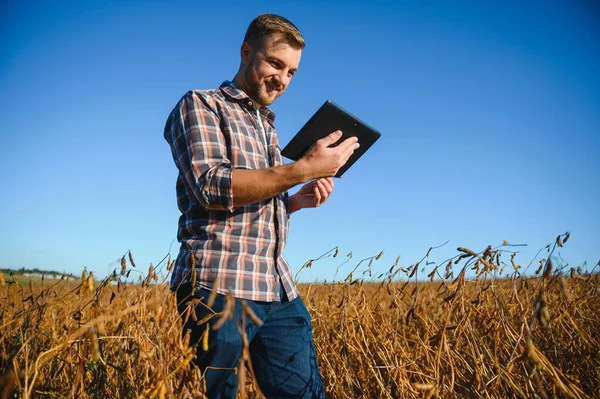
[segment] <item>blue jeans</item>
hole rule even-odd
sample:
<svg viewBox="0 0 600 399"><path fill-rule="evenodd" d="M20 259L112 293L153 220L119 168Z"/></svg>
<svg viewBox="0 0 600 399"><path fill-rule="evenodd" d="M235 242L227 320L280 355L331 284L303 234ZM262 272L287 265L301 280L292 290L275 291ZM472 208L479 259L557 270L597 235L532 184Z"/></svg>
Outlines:
<svg viewBox="0 0 600 399"><path fill-rule="evenodd" d="M269 302L247 301L249 306L263 323L262 327L258 327L246 316L246 331L252 364L259 387L267 398L284 398L321 399L325 397L322 383L317 363L310 316L300 296L289 302L284 296L281 302ZM238 384L238 376L233 369L239 367L243 344L237 325L241 325L242 309L241 300L236 299L234 317L226 322L217 330L210 328L207 351L203 350L200 340L206 328L204 323L199 325L190 318L184 326L183 333L190 329L190 345L197 345L195 363L205 375L207 395L210 399L235 398ZM193 297L205 299L194 308L198 322L211 313L205 305L211 291L199 289L192 295L191 285L187 284L181 286L177 291L178 310L183 319L187 303ZM225 296L217 295L211 310L221 312L225 304ZM218 316L207 321L212 326L218 321Z"/></svg>

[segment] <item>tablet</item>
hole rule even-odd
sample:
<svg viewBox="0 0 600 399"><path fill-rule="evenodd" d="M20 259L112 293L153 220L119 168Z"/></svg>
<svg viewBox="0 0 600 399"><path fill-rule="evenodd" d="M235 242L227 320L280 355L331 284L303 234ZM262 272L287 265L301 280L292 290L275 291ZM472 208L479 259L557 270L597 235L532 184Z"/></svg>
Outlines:
<svg viewBox="0 0 600 399"><path fill-rule="evenodd" d="M337 145L349 137L357 137L359 142L360 146L352 155L348 160L344 166L339 169L335 177L341 177L381 136L380 132L371 127L354 116L333 102L328 100L319 109L309 120L281 152L283 156L295 161L302 157L308 148L318 140L337 130L341 130L343 134L339 141L332 145L332 147Z"/></svg>

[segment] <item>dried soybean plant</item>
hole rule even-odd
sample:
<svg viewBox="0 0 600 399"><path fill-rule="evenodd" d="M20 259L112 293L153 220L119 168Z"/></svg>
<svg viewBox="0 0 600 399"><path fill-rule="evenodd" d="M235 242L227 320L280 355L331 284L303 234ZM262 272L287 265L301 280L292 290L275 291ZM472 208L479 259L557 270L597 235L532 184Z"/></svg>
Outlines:
<svg viewBox="0 0 600 399"><path fill-rule="evenodd" d="M362 271L355 267L343 283L304 286L301 290L314 319L313 323L320 364L328 394L333 398L474 397L562 397L583 398L600 396L600 347L598 274L594 270L584 273L564 262L554 272L551 267L555 251L570 238L566 232L544 249L547 253L541 261L542 267L535 276L523 276L515 246L505 242L496 247L489 246L479 252L459 246L456 256L439 263L430 260L433 248L417 263L404 267L397 258L387 271L372 279L354 277Z"/></svg>
<svg viewBox="0 0 600 399"><path fill-rule="evenodd" d="M2 274L0 281L0 326L1 367L0 372L0 399L73 397L84 398L203 398L205 389L202 373L192 363L197 347L190 345L189 335L182 334L182 321L177 311L176 299L166 284L175 261L167 255L156 266L150 265L147 274L138 271L132 255L129 251L116 262L121 266L103 281L95 281L92 273L84 269L78 281L69 281L66 276L49 286L30 281L24 286L14 279L7 281ZM251 379L244 381L244 364L251 369L246 344L244 357L240 364L240 391L259 397L259 391ZM226 320L233 310L233 298L228 295L228 306L215 325ZM242 302L244 318L249 317L256 323L256 315ZM208 331L200 344L207 346Z"/></svg>
<svg viewBox="0 0 600 399"><path fill-rule="evenodd" d="M600 398L600 279L597 271L599 264L591 270L580 269L563 260L558 251L571 237L565 232L544 249L526 267L519 263L517 246L506 243L478 251L460 246L454 256L439 262L433 260L437 247L430 248L422 259L411 265L403 265L398 256L388 267L382 267L384 252L356 261L351 251L341 260L339 246L307 263L297 273L319 260L329 258L340 262L335 275L348 266L347 278L323 284L300 284L300 290L311 315L320 368L328 398L350 398L543 397ZM202 398L205 390L203 376L191 362L198 348L190 343L190 334L184 334L175 299L166 283L174 263L168 256L142 274L129 251L116 262L121 267L105 280L97 281L86 269L77 281L60 280L51 284L22 283L0 274L0 399L77 397L84 398ZM225 308L214 312L197 346L207 348L215 328L229 319L238 305L243 318L238 326L244 346L238 367L239 397L256 398L263 397L253 381L245 327L247 322L260 323L247 304L228 295ZM534 275L526 275L529 265L540 265ZM212 306L215 298L208 298L206 305Z"/></svg>
<svg viewBox="0 0 600 399"><path fill-rule="evenodd" d="M30 283L23 287L17 280L3 282L0 293L2 304L0 342L2 357L0 373L2 398L73 397L170 397L200 397L200 374L189 365L193 350L186 345L181 335L180 321L175 308L175 300L164 283L173 264L167 256L159 264L160 268L150 267L147 275L139 274L139 285L128 281L129 274L136 272L133 257L130 252L120 259L121 268L99 283L94 280L93 274L84 269L79 282L67 281L66 276L49 286ZM125 263L128 257L130 267Z"/></svg>

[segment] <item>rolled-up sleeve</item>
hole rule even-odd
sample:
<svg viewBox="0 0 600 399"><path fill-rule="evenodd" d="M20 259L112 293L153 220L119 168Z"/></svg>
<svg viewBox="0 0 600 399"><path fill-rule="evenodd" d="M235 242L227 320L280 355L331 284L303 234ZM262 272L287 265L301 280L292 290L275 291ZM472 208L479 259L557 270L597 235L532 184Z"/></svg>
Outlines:
<svg viewBox="0 0 600 399"><path fill-rule="evenodd" d="M220 119L214 107L209 100L197 92L189 91L182 99L175 108L168 119L165 131L165 139L169 142L175 163L186 184L199 203L207 210L220 210L233 211L233 197L231 180L233 170L228 155L226 140L220 127Z"/></svg>

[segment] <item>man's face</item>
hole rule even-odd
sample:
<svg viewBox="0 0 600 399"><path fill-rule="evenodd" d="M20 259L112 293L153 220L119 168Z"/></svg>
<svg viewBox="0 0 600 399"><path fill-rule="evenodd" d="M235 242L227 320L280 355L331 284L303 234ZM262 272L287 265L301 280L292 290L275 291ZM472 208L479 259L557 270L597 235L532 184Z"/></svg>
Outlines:
<svg viewBox="0 0 600 399"><path fill-rule="evenodd" d="M245 89L248 96L254 100L258 105L267 106L271 104L285 91L298 68L302 51L299 49L294 49L285 42L282 34L273 34L266 39L262 48L252 49L248 44L246 56L247 60L244 70Z"/></svg>

